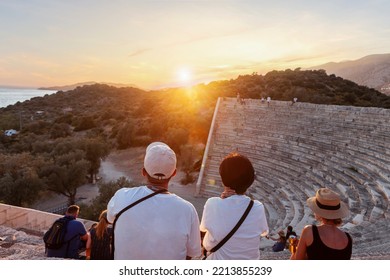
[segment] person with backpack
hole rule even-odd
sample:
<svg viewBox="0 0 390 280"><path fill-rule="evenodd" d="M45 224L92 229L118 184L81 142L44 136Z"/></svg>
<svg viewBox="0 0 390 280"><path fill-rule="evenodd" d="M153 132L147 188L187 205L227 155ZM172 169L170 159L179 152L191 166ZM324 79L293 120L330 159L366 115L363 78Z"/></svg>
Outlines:
<svg viewBox="0 0 390 280"><path fill-rule="evenodd" d="M79 206L75 205L68 206L65 216L55 221L52 226L45 234L43 239L45 243L46 249L46 256L49 257L63 258L78 259L80 258L79 253L79 248L81 247L82 241L88 241L89 236L85 227L83 223L77 220L78 215L80 210Z"/></svg>
<svg viewBox="0 0 390 280"><path fill-rule="evenodd" d="M184 260L201 256L199 225L199 219L195 207L189 202L174 194L169 192L168 188L171 178L176 175L176 154L167 144L160 142L153 142L147 147L142 172L147 181L144 186L119 189L110 200L107 207L107 220L113 224L113 244L114 260Z"/></svg>

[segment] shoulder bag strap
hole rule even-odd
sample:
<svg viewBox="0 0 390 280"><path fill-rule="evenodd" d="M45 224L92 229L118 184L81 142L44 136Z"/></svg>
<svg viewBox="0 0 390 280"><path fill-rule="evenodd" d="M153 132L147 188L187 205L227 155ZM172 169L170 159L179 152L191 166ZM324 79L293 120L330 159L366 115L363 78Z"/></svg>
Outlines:
<svg viewBox="0 0 390 280"><path fill-rule="evenodd" d="M114 259L115 243L114 236L115 230L115 226L118 219L124 212L136 205L160 193L168 192L164 189L160 189L132 203L126 207L121 210L115 217L112 228L111 247L111 251L112 259Z"/></svg>
<svg viewBox="0 0 390 280"><path fill-rule="evenodd" d="M249 204L241 218L236 225L229 233L230 234L226 235L224 239L220 241L217 245L210 250L210 252L214 252L216 251L224 245L233 235L238 229L244 221L249 213L254 203L254 202L252 199Z"/></svg>

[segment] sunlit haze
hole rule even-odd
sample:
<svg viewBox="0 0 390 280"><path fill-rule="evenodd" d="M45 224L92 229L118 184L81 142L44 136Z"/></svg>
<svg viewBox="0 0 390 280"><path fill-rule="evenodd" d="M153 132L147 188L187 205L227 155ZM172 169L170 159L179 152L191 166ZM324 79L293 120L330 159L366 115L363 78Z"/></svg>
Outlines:
<svg viewBox="0 0 390 280"><path fill-rule="evenodd" d="M150 1L34 0L28 1L16 0L0 1L0 85L27 86L58 86L90 81L132 84L145 89L151 89L209 82L215 80L235 78L241 74L259 73L264 74L271 70L283 70L288 68L309 67L333 61L354 60L370 54L390 53L390 22L389 18L390 0L320 1L305 0L289 1Z"/></svg>
<svg viewBox="0 0 390 280"><path fill-rule="evenodd" d="M183 68L179 70L178 73L179 82L184 83L182 84L186 85L192 82L192 74L190 70L186 68Z"/></svg>

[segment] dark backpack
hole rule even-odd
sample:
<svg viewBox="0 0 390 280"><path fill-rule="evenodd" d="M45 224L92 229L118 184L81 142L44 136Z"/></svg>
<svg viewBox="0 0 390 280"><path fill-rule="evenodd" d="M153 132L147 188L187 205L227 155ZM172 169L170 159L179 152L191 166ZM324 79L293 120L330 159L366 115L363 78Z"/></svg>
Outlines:
<svg viewBox="0 0 390 280"><path fill-rule="evenodd" d="M66 243L65 238L66 233L68 224L71 219L67 217L63 217L55 221L48 231L44 234L43 240L47 249L57 249L61 248L64 243Z"/></svg>

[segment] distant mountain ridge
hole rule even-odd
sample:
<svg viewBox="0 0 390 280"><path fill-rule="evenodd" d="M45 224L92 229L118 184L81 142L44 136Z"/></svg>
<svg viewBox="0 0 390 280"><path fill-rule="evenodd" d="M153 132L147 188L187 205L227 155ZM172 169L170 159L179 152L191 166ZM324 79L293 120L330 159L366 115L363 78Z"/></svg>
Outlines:
<svg viewBox="0 0 390 280"><path fill-rule="evenodd" d="M366 86L370 88L373 88L385 94L390 95L390 53L385 54L377 54L369 55L359 59L339 62L332 62L308 68L310 70L317 70L321 69L325 70L328 75L334 74L335 75L352 81L360 85ZM110 83L102 82L89 81L85 82L62 86L42 87L38 88L41 90L60 90L65 91L72 90L78 87L86 85L103 84L120 88L123 87L141 88L133 84Z"/></svg>
<svg viewBox="0 0 390 280"><path fill-rule="evenodd" d="M103 82L101 82L89 81L87 82L83 82L69 85L61 86L43 87L37 88L40 90L54 90L63 91L74 90L75 88L87 85L101 84L105 84L110 86L119 87L117 88L123 87L127 87L140 88L133 84L109 83Z"/></svg>
<svg viewBox="0 0 390 280"><path fill-rule="evenodd" d="M390 95L390 53L386 54L375 54L366 56L356 60L337 62L332 62L309 68L312 69L324 69L329 75L333 74L352 81L358 84L373 88L383 93Z"/></svg>

